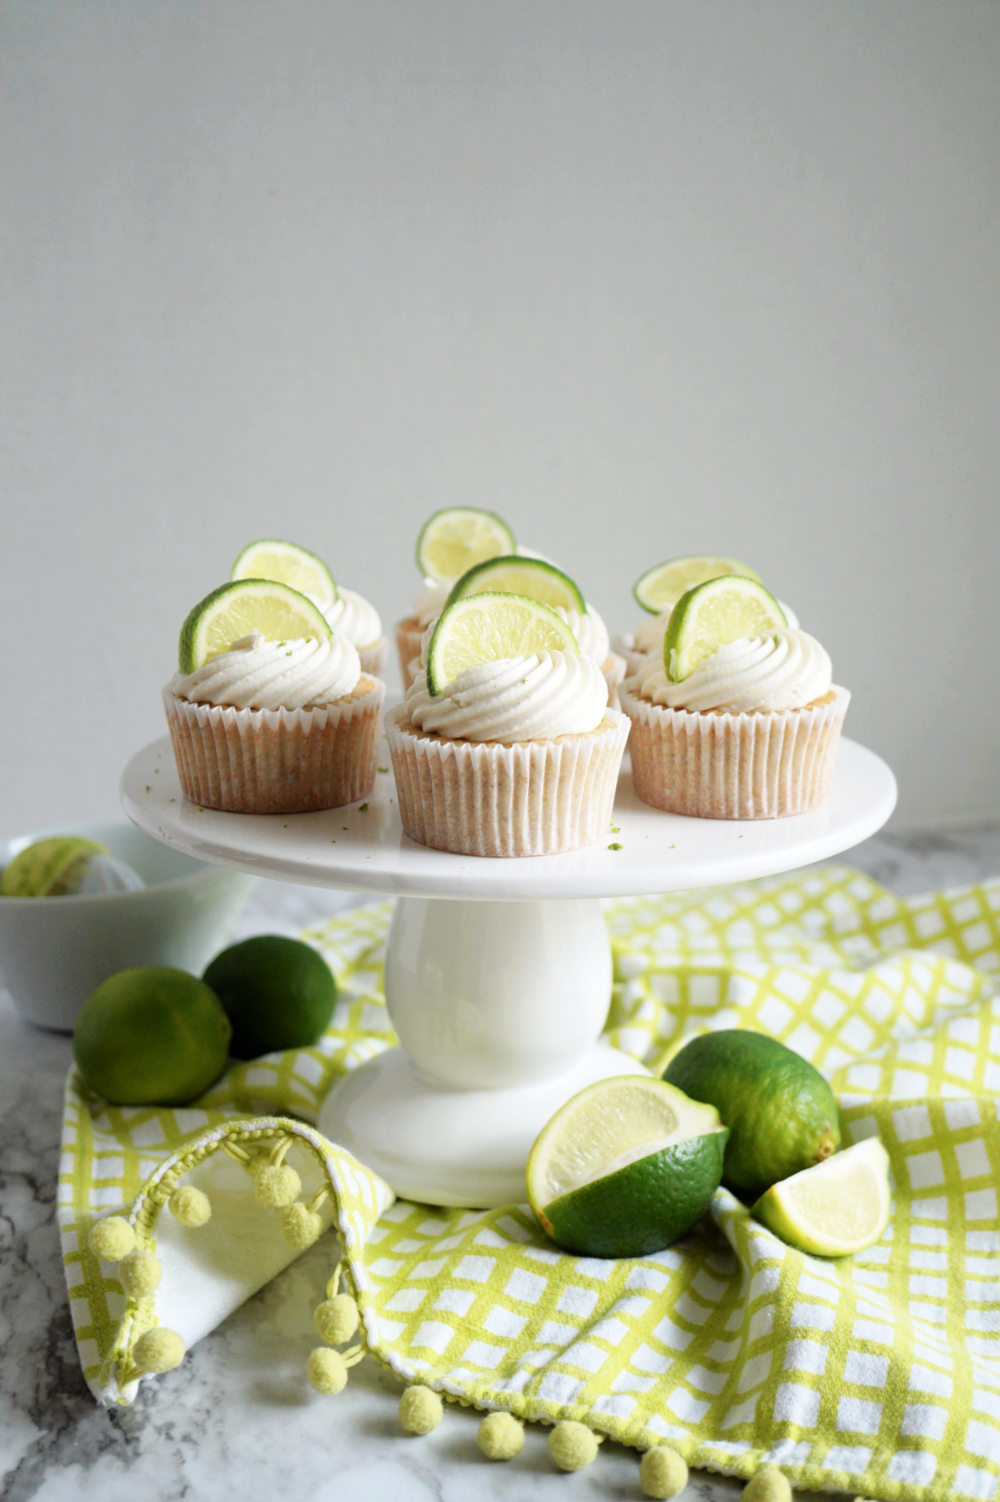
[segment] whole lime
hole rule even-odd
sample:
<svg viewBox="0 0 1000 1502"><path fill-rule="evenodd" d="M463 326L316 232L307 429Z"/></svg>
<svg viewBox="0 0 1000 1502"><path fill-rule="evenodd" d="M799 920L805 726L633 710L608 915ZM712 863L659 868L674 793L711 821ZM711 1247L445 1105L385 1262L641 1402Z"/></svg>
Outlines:
<svg viewBox="0 0 1000 1502"><path fill-rule="evenodd" d="M165 967L136 967L110 976L88 997L77 1019L74 1038L74 1056L88 1086L111 1103L121 1105L182 1105L201 1094L212 1084L226 1064L231 1025L216 995L205 983L182 971Z"/></svg>
<svg viewBox="0 0 1000 1502"><path fill-rule="evenodd" d="M671 1062L662 1077L692 1098L715 1106L730 1133L725 1153L723 1182L740 1196L754 1201L775 1183L825 1160L840 1144L839 1110L829 1084L807 1060L768 1035L740 1029L727 1029L703 1034L687 1043Z"/></svg>
<svg viewBox="0 0 1000 1502"><path fill-rule="evenodd" d="M336 984L331 971L317 951L301 941L278 935L261 935L230 946L214 958L204 973L204 981L218 996L233 1026L231 1053L243 1060L291 1048L310 1046L317 1041L330 1021L336 998Z"/></svg>

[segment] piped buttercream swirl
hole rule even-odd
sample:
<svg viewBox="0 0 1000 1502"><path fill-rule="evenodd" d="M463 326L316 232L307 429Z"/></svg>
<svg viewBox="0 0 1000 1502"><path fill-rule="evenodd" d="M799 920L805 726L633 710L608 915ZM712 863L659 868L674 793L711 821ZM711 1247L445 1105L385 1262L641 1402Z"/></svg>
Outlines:
<svg viewBox="0 0 1000 1502"><path fill-rule="evenodd" d="M590 732L602 723L608 699L608 688L597 664L582 652L545 651L528 656L487 662L470 667L436 696L429 695L425 671L419 672L406 697L407 716L417 728L450 739L512 743Z"/></svg>
<svg viewBox="0 0 1000 1502"><path fill-rule="evenodd" d="M832 686L832 665L828 654L817 640L801 630L781 628L722 646L702 661L693 673L678 684L667 681L663 662L652 656L632 680L640 697L670 708L701 712L715 710L733 713L767 712L800 708L825 695Z"/></svg>
<svg viewBox="0 0 1000 1502"><path fill-rule="evenodd" d="M372 646L382 635L381 619L374 606L362 596L348 589L338 588L338 600L331 605L322 607L323 614L333 631L356 647Z"/></svg>
<svg viewBox="0 0 1000 1502"><path fill-rule="evenodd" d="M581 651L600 667L608 657L610 649L609 636L605 623L594 607L588 604L583 614L575 610L556 606L556 613L568 624L574 635Z"/></svg>
<svg viewBox="0 0 1000 1502"><path fill-rule="evenodd" d="M244 709L296 709L330 703L352 692L361 676L360 661L354 644L335 634L321 640L313 638L273 642L255 632L233 643L229 650L215 657L190 675L175 675L170 688L176 696L193 702Z"/></svg>
<svg viewBox="0 0 1000 1502"><path fill-rule="evenodd" d="M426 627L434 622L440 615L448 598L452 586L425 579L423 588L418 594L410 616L417 621L421 627Z"/></svg>

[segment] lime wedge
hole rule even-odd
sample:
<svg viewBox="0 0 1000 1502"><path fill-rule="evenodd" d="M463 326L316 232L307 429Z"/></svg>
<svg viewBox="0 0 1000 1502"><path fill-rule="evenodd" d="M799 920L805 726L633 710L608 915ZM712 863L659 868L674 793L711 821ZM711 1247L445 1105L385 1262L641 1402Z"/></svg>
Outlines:
<svg viewBox="0 0 1000 1502"><path fill-rule="evenodd" d="M191 674L213 657L228 650L234 642L256 631L271 642L309 638L322 639L331 636L331 629L318 607L308 598L286 585L275 581L251 579L229 582L213 591L191 610L181 629L179 645L179 669L182 674Z"/></svg>
<svg viewBox="0 0 1000 1502"><path fill-rule="evenodd" d="M682 595L694 586L722 576L738 575L759 581L759 575L751 568L732 558L707 555L693 555L668 560L645 572L633 585L633 593L638 603L651 614L657 614L675 605Z"/></svg>
<svg viewBox="0 0 1000 1502"><path fill-rule="evenodd" d="M474 594L447 604L436 625L427 654L427 681L430 694L437 695L468 668L486 662L523 657L547 650L578 654L578 645L570 628L549 606L519 595L503 593Z"/></svg>
<svg viewBox="0 0 1000 1502"><path fill-rule="evenodd" d="M786 618L778 602L756 580L737 576L715 578L688 590L671 611L664 639L664 663L667 679L678 683L690 676L702 661L722 646L786 625Z"/></svg>
<svg viewBox="0 0 1000 1502"><path fill-rule="evenodd" d="M249 544L240 554L233 565L230 576L231 580L261 579L281 582L317 601L324 608L331 606L338 598L337 586L326 564L316 555L293 543L278 539L264 539Z"/></svg>
<svg viewBox="0 0 1000 1502"><path fill-rule="evenodd" d="M680 1090L662 1081L641 1076L623 1076L600 1081L574 1096L550 1119L535 1142L527 1165L527 1192L531 1206L548 1235L560 1245L588 1256L617 1257L647 1255L684 1235L705 1212L720 1182L727 1132L714 1107L692 1101Z"/></svg>
<svg viewBox="0 0 1000 1502"><path fill-rule="evenodd" d="M20 851L0 874L0 897L39 897L63 895L73 887L82 862L89 862L95 855L107 856L107 847L100 843L82 837L58 836L34 842Z"/></svg>
<svg viewBox="0 0 1000 1502"><path fill-rule="evenodd" d="M858 1252L879 1240L890 1217L889 1158L884 1147L878 1138L870 1138L772 1186L753 1206L751 1213L786 1243L812 1255L835 1257Z"/></svg>
<svg viewBox="0 0 1000 1502"><path fill-rule="evenodd" d="M446 508L431 516L422 529L417 542L417 564L425 576L439 583L452 584L476 564L501 555L514 553L516 544L513 534L505 522L494 513L476 508Z"/></svg>
<svg viewBox="0 0 1000 1502"><path fill-rule="evenodd" d="M453 586L448 602L477 593L500 592L522 595L555 608L559 607L585 614L586 605L579 587L561 570L544 560L516 555L505 555L473 566Z"/></svg>

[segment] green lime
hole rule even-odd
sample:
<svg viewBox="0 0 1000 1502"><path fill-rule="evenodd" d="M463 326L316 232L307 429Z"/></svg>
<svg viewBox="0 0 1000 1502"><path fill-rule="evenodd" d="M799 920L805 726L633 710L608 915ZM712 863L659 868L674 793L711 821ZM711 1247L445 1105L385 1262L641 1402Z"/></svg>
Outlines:
<svg viewBox="0 0 1000 1502"><path fill-rule="evenodd" d="M116 1105L182 1105L202 1094L222 1072L227 1060L231 1027L217 996L206 984L185 972L165 967L137 967L112 975L93 991L78 1015L74 1037L74 1057L88 1085L99 1095Z"/></svg>
<svg viewBox="0 0 1000 1502"><path fill-rule="evenodd" d="M870 1138L772 1186L753 1206L751 1213L786 1243L812 1255L835 1257L859 1252L879 1240L888 1223L891 1207L888 1154L878 1138Z"/></svg>
<svg viewBox="0 0 1000 1502"><path fill-rule="evenodd" d="M452 584L477 563L505 554L512 554L516 547L514 536L507 524L493 512L471 507L457 507L440 510L432 515L421 530L417 545L417 565L425 576L439 583Z"/></svg>
<svg viewBox="0 0 1000 1502"><path fill-rule="evenodd" d="M264 539L249 544L240 554L233 565L230 576L231 580L261 579L281 582L319 602L324 609L330 607L338 598L337 586L327 565L315 554L293 543L278 539Z"/></svg>
<svg viewBox="0 0 1000 1502"><path fill-rule="evenodd" d="M253 579L229 582L213 591L191 610L182 627L179 643L179 667L182 674L191 674L213 657L229 650L233 643L257 630L268 641L282 641L309 638L323 639L331 636L331 629L318 607L304 595L284 584L270 580Z"/></svg>
<svg viewBox="0 0 1000 1502"><path fill-rule="evenodd" d="M90 839L68 835L51 837L32 843L20 851L0 874L0 897L38 897L62 895L75 888L82 863L88 863L94 855L108 855L106 846Z"/></svg>
<svg viewBox="0 0 1000 1502"><path fill-rule="evenodd" d="M787 619L779 603L756 580L737 576L715 578L689 589L672 609L664 638L664 663L667 679L678 683L690 676L704 659L725 645L787 625Z"/></svg>
<svg viewBox="0 0 1000 1502"><path fill-rule="evenodd" d="M578 655L578 644L570 628L549 606L523 596L504 593L474 594L447 604L437 622L427 653L427 682L430 693L436 695L468 668L485 662L523 657L546 650L556 650Z"/></svg>
<svg viewBox="0 0 1000 1502"><path fill-rule="evenodd" d="M633 587L634 596L643 609L654 615L674 606L685 592L697 585L721 576L738 575L760 581L757 572L733 558L708 555L692 555L668 560L653 567L642 574Z"/></svg>
<svg viewBox="0 0 1000 1502"><path fill-rule="evenodd" d="M260 935L230 946L214 958L204 973L204 981L217 994L233 1027L231 1050L234 1057L246 1059L288 1049L312 1046L322 1035L331 1018L336 998L336 983L327 964L314 948L300 941L279 935Z"/></svg>
<svg viewBox="0 0 1000 1502"><path fill-rule="evenodd" d="M685 1045L670 1063L663 1077L694 1099L715 1105L730 1134L725 1156L724 1182L743 1198L753 1200L780 1180L829 1158L840 1145L840 1129L837 1103L826 1080L809 1062L783 1044L763 1034L741 1029L725 1029L700 1035Z"/></svg>
<svg viewBox="0 0 1000 1502"><path fill-rule="evenodd" d="M622 1076L597 1082L570 1099L548 1122L534 1143L527 1167L527 1191L530 1204L547 1234L561 1247L584 1255L617 1258L649 1255L683 1236L705 1213L720 1182L727 1132L714 1108L697 1103L663 1081L641 1076Z"/></svg>
<svg viewBox="0 0 1000 1502"><path fill-rule="evenodd" d="M518 555L508 555L477 564L466 572L452 588L448 603L475 593L490 592L512 593L530 598L554 608L559 607L582 614L586 612L586 604L578 587L565 573L547 561Z"/></svg>

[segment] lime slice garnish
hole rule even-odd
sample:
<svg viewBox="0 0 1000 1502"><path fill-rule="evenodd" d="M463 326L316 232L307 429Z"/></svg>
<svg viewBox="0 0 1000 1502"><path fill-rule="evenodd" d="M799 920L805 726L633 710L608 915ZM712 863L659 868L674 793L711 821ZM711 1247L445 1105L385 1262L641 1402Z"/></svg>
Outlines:
<svg viewBox="0 0 1000 1502"><path fill-rule="evenodd" d="M454 584L448 602L477 593L490 592L512 593L530 598L554 608L561 607L584 615L587 607L578 586L561 570L544 560L516 555L506 555L474 565Z"/></svg>
<svg viewBox="0 0 1000 1502"><path fill-rule="evenodd" d="M664 638L664 665L668 681L679 682L690 676L702 661L723 646L788 624L779 604L758 581L748 578L732 576L714 578L687 591L672 610Z"/></svg>
<svg viewBox="0 0 1000 1502"><path fill-rule="evenodd" d="M732 558L707 555L693 555L668 560L643 573L632 588L638 603L651 614L657 614L675 605L682 595L695 586L721 576L738 575L760 581L755 570Z"/></svg>
<svg viewBox="0 0 1000 1502"><path fill-rule="evenodd" d="M231 580L261 579L281 582L317 601L324 608L331 606L338 598L337 586L326 564L316 555L293 543L278 539L264 539L249 544L240 554L233 565L230 576Z"/></svg>
<svg viewBox="0 0 1000 1502"><path fill-rule="evenodd" d="M62 895L74 885L80 864L100 855L107 855L107 847L100 843L83 837L57 836L34 842L20 851L0 874L0 897L38 897Z"/></svg>
<svg viewBox="0 0 1000 1502"><path fill-rule="evenodd" d="M833 1257L851 1254L875 1243L884 1231L890 1216L889 1159L884 1147L878 1138L870 1138L772 1186L752 1207L752 1215L770 1228L782 1241L810 1254Z"/></svg>
<svg viewBox="0 0 1000 1502"><path fill-rule="evenodd" d="M503 593L483 593L468 596L446 605L436 625L427 654L427 681L429 692L436 695L468 668L486 662L524 657L547 650L578 654L578 645L570 628L549 606L519 595Z"/></svg>
<svg viewBox="0 0 1000 1502"><path fill-rule="evenodd" d="M228 650L234 642L256 631L269 641L286 641L307 638L325 639L331 635L331 629L318 607L308 598L286 585L276 581L253 579L230 582L217 588L192 609L182 627L179 644L179 669L182 674L190 674L214 657Z"/></svg>
<svg viewBox="0 0 1000 1502"><path fill-rule="evenodd" d="M452 584L476 564L501 555L514 553L516 544L513 534L505 522L493 512L470 507L442 509L430 517L420 532L417 545L417 564L425 576L439 583Z"/></svg>
<svg viewBox="0 0 1000 1502"><path fill-rule="evenodd" d="M590 1256L636 1256L660 1249L686 1232L705 1211L720 1181L727 1133L714 1107L690 1100L683 1092L660 1080L636 1075L601 1080L569 1100L548 1122L534 1144L527 1166L527 1198L544 1228L557 1243Z"/></svg>

